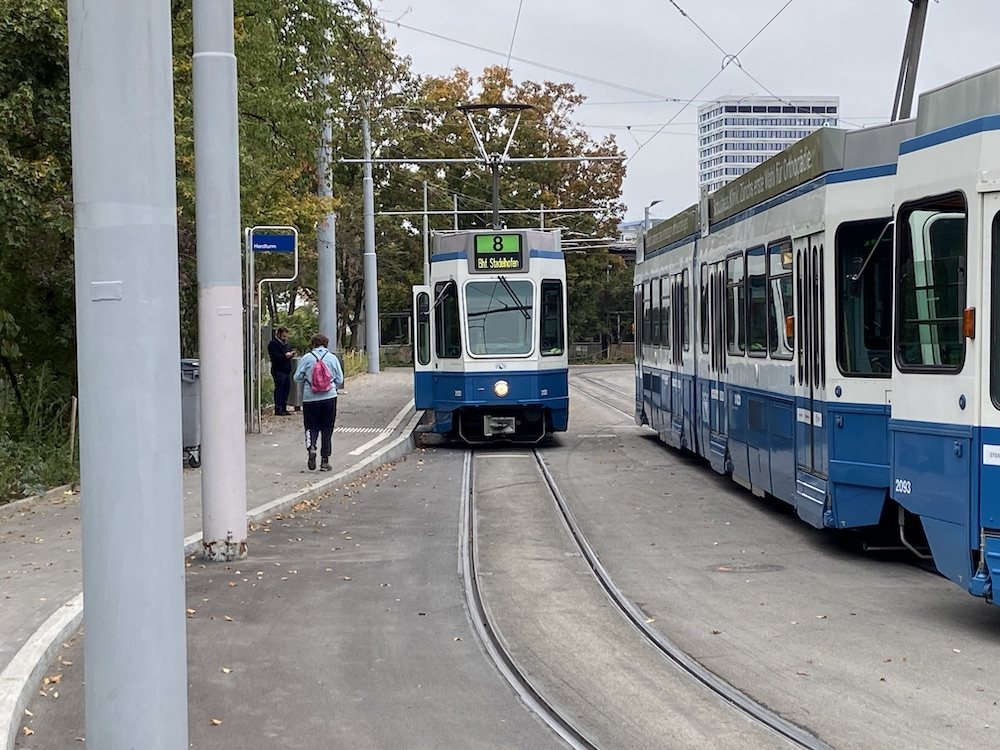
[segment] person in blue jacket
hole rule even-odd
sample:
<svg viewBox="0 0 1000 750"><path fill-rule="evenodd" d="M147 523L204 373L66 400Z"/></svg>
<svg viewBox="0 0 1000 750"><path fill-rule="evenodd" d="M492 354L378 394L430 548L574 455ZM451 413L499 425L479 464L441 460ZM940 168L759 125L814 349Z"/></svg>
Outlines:
<svg viewBox="0 0 1000 750"><path fill-rule="evenodd" d="M338 390L343 388L344 374L339 360L328 348L329 338L318 332L311 340L311 351L302 356L293 377L295 381L303 384L302 408L308 457L307 465L310 470L316 469L316 451L317 437L320 437L320 471L332 470L329 461L332 451L332 436L336 418Z"/></svg>

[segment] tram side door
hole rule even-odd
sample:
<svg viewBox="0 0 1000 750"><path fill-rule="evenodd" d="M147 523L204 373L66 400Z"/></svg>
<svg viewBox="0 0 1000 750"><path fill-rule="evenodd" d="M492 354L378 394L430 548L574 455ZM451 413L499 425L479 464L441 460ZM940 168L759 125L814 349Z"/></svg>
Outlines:
<svg viewBox="0 0 1000 750"><path fill-rule="evenodd" d="M415 410L433 408L433 372L431 330L431 291L429 286L414 286L412 290L413 302L413 346Z"/></svg>
<svg viewBox="0 0 1000 750"><path fill-rule="evenodd" d="M826 496L827 454L827 441L824 427L825 413L826 347L824 321L826 302L824 291L824 250L822 233L794 239L796 309L795 313L796 383L796 509L799 516L814 526L822 527Z"/></svg>
<svg viewBox="0 0 1000 750"><path fill-rule="evenodd" d="M725 318L726 292L726 275L724 261L711 265L709 270L708 289L709 389L709 436L707 456L714 470L723 474L726 469L727 438L725 376L726 368L726 341Z"/></svg>

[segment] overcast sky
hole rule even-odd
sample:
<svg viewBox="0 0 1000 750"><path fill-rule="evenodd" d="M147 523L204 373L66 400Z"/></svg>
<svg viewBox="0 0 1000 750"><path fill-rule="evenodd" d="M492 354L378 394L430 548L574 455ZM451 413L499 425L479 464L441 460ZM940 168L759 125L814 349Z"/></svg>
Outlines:
<svg viewBox="0 0 1000 750"><path fill-rule="evenodd" d="M378 0L376 10L386 23L400 54L411 57L415 73L443 76L459 66L475 74L488 65L510 63L514 80L572 82L588 100L576 113L596 141L611 133L630 158L623 190L628 219L641 219L644 207L659 199L650 214L667 218L697 200L697 149L695 121L697 105L722 95L840 96L843 127L858 127L889 121L911 6L906 0L536 0ZM928 11L916 90L921 92L1000 63L1000 0L932 0ZM739 59L723 69L724 53Z"/></svg>

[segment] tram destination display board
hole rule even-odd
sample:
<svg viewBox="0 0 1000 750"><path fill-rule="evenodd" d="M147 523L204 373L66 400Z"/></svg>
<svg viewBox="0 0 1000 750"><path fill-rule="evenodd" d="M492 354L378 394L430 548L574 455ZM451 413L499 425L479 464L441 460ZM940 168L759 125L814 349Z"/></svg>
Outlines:
<svg viewBox="0 0 1000 750"><path fill-rule="evenodd" d="M474 239L474 271L484 273L507 272L524 270L522 246L522 235L518 233L494 233L476 235Z"/></svg>

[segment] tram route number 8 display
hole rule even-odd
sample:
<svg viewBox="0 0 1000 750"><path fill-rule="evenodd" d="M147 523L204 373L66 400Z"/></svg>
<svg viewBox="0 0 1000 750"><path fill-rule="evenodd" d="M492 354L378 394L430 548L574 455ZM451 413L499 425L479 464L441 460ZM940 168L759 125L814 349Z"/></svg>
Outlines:
<svg viewBox="0 0 1000 750"><path fill-rule="evenodd" d="M475 236L475 271L484 272L518 271L523 270L522 239L521 234L484 234Z"/></svg>

